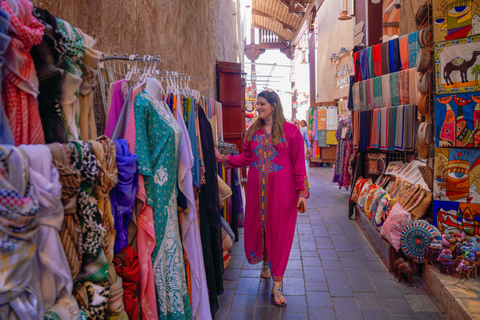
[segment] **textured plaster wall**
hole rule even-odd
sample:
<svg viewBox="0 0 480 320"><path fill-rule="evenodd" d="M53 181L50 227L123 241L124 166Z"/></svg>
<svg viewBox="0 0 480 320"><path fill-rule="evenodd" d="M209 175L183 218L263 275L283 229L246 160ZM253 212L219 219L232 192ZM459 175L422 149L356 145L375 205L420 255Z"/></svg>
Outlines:
<svg viewBox="0 0 480 320"><path fill-rule="evenodd" d="M400 10L399 27L399 36L404 35L416 31L417 29L415 22L415 17L418 10L425 2L424 0L405 0L401 2L402 6Z"/></svg>
<svg viewBox="0 0 480 320"><path fill-rule="evenodd" d="M34 5L49 10L52 14L69 22L72 26L77 27L97 39L97 49L109 55L117 54L161 55L162 63L157 65L157 69L177 70L196 77L195 87L208 97L216 98L216 80L215 65L216 61L237 62L238 51L236 21L236 9L233 0L76 0L32 0Z"/></svg>
<svg viewBox="0 0 480 320"><path fill-rule="evenodd" d="M349 51L353 49L353 35L354 19L343 21L337 19L341 11L341 2L337 0L325 0L317 14L318 31L317 76L317 102L326 102L341 98L348 95L348 86L342 89L337 88L335 77L335 67L329 58L334 52L338 52L340 48L348 46Z"/></svg>

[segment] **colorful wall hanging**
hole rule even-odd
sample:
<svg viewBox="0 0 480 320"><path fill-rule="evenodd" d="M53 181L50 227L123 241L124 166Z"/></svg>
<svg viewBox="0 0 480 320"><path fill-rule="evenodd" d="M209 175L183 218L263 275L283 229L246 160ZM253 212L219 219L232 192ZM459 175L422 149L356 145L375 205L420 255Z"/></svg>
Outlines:
<svg viewBox="0 0 480 320"><path fill-rule="evenodd" d="M476 36L454 40L447 41L435 44L435 67L436 89L437 94L456 93L471 91L480 91L480 34Z"/></svg>
<svg viewBox="0 0 480 320"><path fill-rule="evenodd" d="M440 95L435 97L435 139L437 147L480 147L480 92L475 93L462 93L446 95Z"/></svg>
<svg viewBox="0 0 480 320"><path fill-rule="evenodd" d="M480 0L467 1L463 0L433 0L433 7L434 31L434 38L435 42L457 39L478 34L480 33Z"/></svg>
<svg viewBox="0 0 480 320"><path fill-rule="evenodd" d="M330 108L326 109L326 130L337 130L338 124L337 108Z"/></svg>
<svg viewBox="0 0 480 320"><path fill-rule="evenodd" d="M444 201L433 201L433 224L439 229L442 234L459 233L463 232L467 235L474 236L472 235L480 236L480 204L463 203Z"/></svg>
<svg viewBox="0 0 480 320"><path fill-rule="evenodd" d="M318 130L318 147L328 147L327 140L327 131L325 130Z"/></svg>
<svg viewBox="0 0 480 320"><path fill-rule="evenodd" d="M327 122L327 109L325 108L319 107L318 110L318 118L317 129L320 130L326 130Z"/></svg>
<svg viewBox="0 0 480 320"><path fill-rule="evenodd" d="M327 130L326 133L326 144L331 145L337 145L338 143L335 134L336 134L336 130Z"/></svg>
<svg viewBox="0 0 480 320"><path fill-rule="evenodd" d="M434 184L433 188L434 194L434 200L450 201L459 202L480 204L480 149L458 149L436 148L435 152L434 173Z"/></svg>

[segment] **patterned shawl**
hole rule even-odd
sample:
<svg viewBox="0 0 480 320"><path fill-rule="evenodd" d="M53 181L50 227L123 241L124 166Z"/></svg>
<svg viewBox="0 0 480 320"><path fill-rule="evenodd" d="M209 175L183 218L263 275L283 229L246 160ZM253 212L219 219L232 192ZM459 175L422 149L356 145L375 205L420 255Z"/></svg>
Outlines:
<svg viewBox="0 0 480 320"><path fill-rule="evenodd" d="M374 72L374 64L373 60L372 47L368 47L367 50L367 56L369 71L369 78L371 78L375 77Z"/></svg>
<svg viewBox="0 0 480 320"><path fill-rule="evenodd" d="M362 111L366 111L367 109L367 96L366 81L363 81L359 82L359 87L360 105L360 110Z"/></svg>
<svg viewBox="0 0 480 320"><path fill-rule="evenodd" d="M379 134L380 138L380 149L382 150L386 150L387 148L387 138L388 118L388 108L384 107L386 108L381 108L379 112L380 114L380 130Z"/></svg>
<svg viewBox="0 0 480 320"><path fill-rule="evenodd" d="M0 284L0 315L6 319L38 319L37 298L30 282L34 268L34 261L36 246L34 238L38 229L37 211L39 207L33 187L29 184L28 173L28 161L24 155L19 149L9 146L2 146L0 150L0 157L4 159L9 155L9 159L0 161L0 262L0 272L3 280Z"/></svg>
<svg viewBox="0 0 480 320"><path fill-rule="evenodd" d="M10 17L10 26L8 34L12 39L5 55L4 78L2 86L2 98L4 103L4 107L10 124L16 145L25 144L41 144L45 142L45 138L38 108L37 96L39 84L33 60L30 51L33 46L41 43L45 27L32 15L33 7L30 1L26 0L18 0L17 12L15 13L8 1L2 1L1 8L9 13Z"/></svg>
<svg viewBox="0 0 480 320"><path fill-rule="evenodd" d="M358 51L353 53L354 66L355 80L357 82L362 81L362 73L360 57L360 51Z"/></svg>
<svg viewBox="0 0 480 320"><path fill-rule="evenodd" d="M352 87L352 93L353 107L353 111L360 111L360 89L359 91L360 82L355 82Z"/></svg>
<svg viewBox="0 0 480 320"><path fill-rule="evenodd" d="M378 148L379 144L379 138L380 124L379 113L379 109L374 109L373 111L372 120L372 124L371 143L371 148L374 149Z"/></svg>
<svg viewBox="0 0 480 320"><path fill-rule="evenodd" d="M368 54L367 49L364 49L360 51L360 63L362 78L362 80L366 80L370 78L369 73Z"/></svg>
<svg viewBox="0 0 480 320"><path fill-rule="evenodd" d="M399 105L402 105L410 103L409 81L409 70L403 70L399 72L399 82L398 86L399 90Z"/></svg>
<svg viewBox="0 0 480 320"><path fill-rule="evenodd" d="M398 150L403 151L404 147L405 124L405 107L406 106L403 105L396 107L396 118L395 123L396 121L395 130L396 131L395 138L395 149Z"/></svg>
<svg viewBox="0 0 480 320"><path fill-rule="evenodd" d="M392 105L391 102L390 80L390 75L388 74L381 76L382 86L382 106L384 107L388 107Z"/></svg>
<svg viewBox="0 0 480 320"><path fill-rule="evenodd" d="M399 72L395 72L390 74L390 90L391 106L398 106L399 104Z"/></svg>
<svg viewBox="0 0 480 320"><path fill-rule="evenodd" d="M388 113L388 121L389 121L387 129L387 150L394 150L395 140L396 130L395 132L396 122L396 107L389 107L387 111Z"/></svg>
<svg viewBox="0 0 480 320"><path fill-rule="evenodd" d="M417 126L417 106L414 104L409 104L405 106L405 128L404 133L405 131L404 142L404 151L413 151L415 148L415 138L417 131L418 124Z"/></svg>
<svg viewBox="0 0 480 320"><path fill-rule="evenodd" d="M373 71L374 77L378 77L382 75L382 53L381 44L377 44L372 47L372 55L373 67Z"/></svg>
<svg viewBox="0 0 480 320"><path fill-rule="evenodd" d="M374 108L381 108L383 103L382 98L382 77L377 77L373 78L373 92Z"/></svg>
<svg viewBox="0 0 480 320"><path fill-rule="evenodd" d="M135 203L138 190L138 177L137 156L129 152L127 140L122 139L114 141L116 148L117 155L116 156L118 168L118 184L112 190L110 194L112 205L112 209L115 223L114 226L117 235L114 247L115 255L128 245L128 238L127 227L130 220L131 212Z"/></svg>
<svg viewBox="0 0 480 320"><path fill-rule="evenodd" d="M138 256L131 246L126 246L115 256L114 261L116 271L123 281L123 288L124 292L123 299L125 306L125 310L130 318L131 319L139 319L139 301L136 292L137 286L140 276L140 266Z"/></svg>
<svg viewBox="0 0 480 320"><path fill-rule="evenodd" d="M102 217L102 223L105 230L105 235L102 241L103 249L110 264L114 255L113 248L115 241L114 219L112 214L112 210L109 193L118 182L117 175L116 150L115 146L112 140L105 136L101 136L95 141L90 141L96 158L99 171L98 178L93 188L93 194L98 203L98 208Z"/></svg>
<svg viewBox="0 0 480 320"><path fill-rule="evenodd" d="M420 48L417 38L418 31L415 31L415 32L408 34L408 47L409 67L414 69L416 65L418 52Z"/></svg>
<svg viewBox="0 0 480 320"><path fill-rule="evenodd" d="M399 46L401 65L402 69L405 70L409 69L409 52L408 35L404 35L399 38Z"/></svg>
<svg viewBox="0 0 480 320"><path fill-rule="evenodd" d="M408 75L409 83L409 103L412 104L417 104L418 100L419 93L417 87L418 73L415 68L412 68L408 70L409 77Z"/></svg>
<svg viewBox="0 0 480 320"><path fill-rule="evenodd" d="M353 146L355 150L357 150L359 146L359 142L360 136L359 137L360 129L360 111L355 111L353 114L353 124L354 122L353 129Z"/></svg>
<svg viewBox="0 0 480 320"><path fill-rule="evenodd" d="M367 105L367 109L370 110L374 109L375 106L374 101L374 95L373 78L369 78L371 79L366 80Z"/></svg>
<svg viewBox="0 0 480 320"><path fill-rule="evenodd" d="M77 283L74 288L73 293L81 308L85 312L88 319L91 320L101 320L105 319L105 311L110 295L110 286L108 281L101 283L96 284L92 282L88 281L81 283Z"/></svg>

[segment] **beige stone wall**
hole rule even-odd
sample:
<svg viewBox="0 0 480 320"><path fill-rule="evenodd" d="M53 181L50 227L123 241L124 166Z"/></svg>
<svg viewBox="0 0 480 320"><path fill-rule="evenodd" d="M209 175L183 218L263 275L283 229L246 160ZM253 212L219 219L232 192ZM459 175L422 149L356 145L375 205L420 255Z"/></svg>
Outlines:
<svg viewBox="0 0 480 320"><path fill-rule="evenodd" d="M399 36L414 32L417 28L415 22L415 17L418 10L425 2L424 0L409 0L407 1L402 1L402 6L400 10L399 27Z"/></svg>
<svg viewBox="0 0 480 320"><path fill-rule="evenodd" d="M97 48L107 54L143 54L161 55L162 63L157 65L157 69L177 70L196 77L195 87L208 97L216 98L216 84L215 65L216 61L237 62L238 51L236 21L236 6L233 0L68 0L33 0L34 5L48 10L54 15L67 21L97 39Z"/></svg>
<svg viewBox="0 0 480 320"><path fill-rule="evenodd" d="M348 84L341 89L337 87L335 76L335 64L331 62L330 57L334 52L338 52L340 48L348 46L349 51L353 49L353 33L354 19L346 21L337 20L341 10L341 2L336 0L325 0L317 14L318 30L317 69L317 102L322 102L331 101L348 96Z"/></svg>

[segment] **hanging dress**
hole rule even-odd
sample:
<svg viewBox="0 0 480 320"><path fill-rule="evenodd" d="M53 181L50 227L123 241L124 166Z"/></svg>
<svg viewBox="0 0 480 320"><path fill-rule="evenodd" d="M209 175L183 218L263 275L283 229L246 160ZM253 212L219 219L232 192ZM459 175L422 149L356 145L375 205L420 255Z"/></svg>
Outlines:
<svg viewBox="0 0 480 320"><path fill-rule="evenodd" d="M158 101L144 91L135 99L136 153L138 157L139 173L144 176L147 199L147 204L151 205L154 213L156 244L152 257L154 280L156 285L158 310L160 319L192 319L191 308L187 289L182 245L179 228L177 205L177 163L180 140L182 133L172 113L163 101Z"/></svg>

